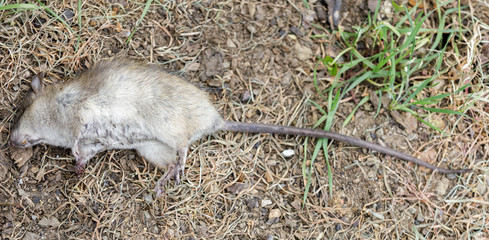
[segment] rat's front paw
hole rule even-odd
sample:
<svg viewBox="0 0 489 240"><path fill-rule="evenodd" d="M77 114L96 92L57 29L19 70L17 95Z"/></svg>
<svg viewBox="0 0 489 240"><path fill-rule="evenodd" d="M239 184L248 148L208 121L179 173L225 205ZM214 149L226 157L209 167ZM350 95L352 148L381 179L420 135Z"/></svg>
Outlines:
<svg viewBox="0 0 489 240"><path fill-rule="evenodd" d="M77 163L75 166L75 170L76 174L81 175L84 173L84 165L78 162Z"/></svg>

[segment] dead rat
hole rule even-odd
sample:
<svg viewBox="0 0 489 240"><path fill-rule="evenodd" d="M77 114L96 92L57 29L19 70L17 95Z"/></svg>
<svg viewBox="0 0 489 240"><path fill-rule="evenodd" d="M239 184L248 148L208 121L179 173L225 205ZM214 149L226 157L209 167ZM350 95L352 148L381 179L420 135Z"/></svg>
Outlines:
<svg viewBox="0 0 489 240"><path fill-rule="evenodd" d="M11 146L26 147L41 143L70 148L76 159L75 171L82 174L85 165L98 152L113 149L135 149L143 157L158 167L168 166L167 170L156 184L155 191L160 196L164 185L173 175L178 183L183 173L189 144L205 135L220 130L254 133L272 133L332 139L368 149L409 161L442 173L462 173L471 171L467 169L451 170L438 167L391 149L355 138L331 132L285 126L225 121L210 102L206 94L193 85L179 77L171 75L158 66L126 60L117 59L98 62L91 68L83 72L71 81L44 87L42 83L42 76L38 74L32 79L31 86L33 90L27 98L23 112L11 131L10 140ZM177 152L179 157L177 162L176 157Z"/></svg>

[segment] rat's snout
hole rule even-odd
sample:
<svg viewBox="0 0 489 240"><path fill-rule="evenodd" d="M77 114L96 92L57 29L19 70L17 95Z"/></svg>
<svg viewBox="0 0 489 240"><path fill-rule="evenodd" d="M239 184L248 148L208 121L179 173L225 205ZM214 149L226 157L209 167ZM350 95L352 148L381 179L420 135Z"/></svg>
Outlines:
<svg viewBox="0 0 489 240"><path fill-rule="evenodd" d="M17 132L12 132L9 141L10 146L17 147L21 147L23 148L29 146L29 136L26 134L20 134Z"/></svg>

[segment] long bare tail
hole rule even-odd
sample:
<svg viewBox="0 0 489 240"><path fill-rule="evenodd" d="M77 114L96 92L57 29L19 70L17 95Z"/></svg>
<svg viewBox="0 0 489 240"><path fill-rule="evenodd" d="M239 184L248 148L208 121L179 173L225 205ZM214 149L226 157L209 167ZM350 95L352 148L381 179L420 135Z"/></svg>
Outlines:
<svg viewBox="0 0 489 240"><path fill-rule="evenodd" d="M316 129L299 128L295 127L266 124L245 123L230 121L225 121L221 130L225 130L237 132L260 133L267 133L289 135L305 136L309 137L333 139L334 140L347 143L352 145L372 150L420 165L439 172L442 173L461 173L470 172L470 169L459 169L455 170L447 169L435 166L413 157L392 149L388 148L369 142L363 140L340 134Z"/></svg>

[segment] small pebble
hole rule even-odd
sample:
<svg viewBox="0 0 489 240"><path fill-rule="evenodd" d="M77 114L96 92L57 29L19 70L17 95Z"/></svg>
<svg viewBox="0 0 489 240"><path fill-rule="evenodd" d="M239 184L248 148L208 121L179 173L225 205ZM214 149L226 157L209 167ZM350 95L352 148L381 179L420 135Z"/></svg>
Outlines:
<svg viewBox="0 0 489 240"><path fill-rule="evenodd" d="M38 203L42 200L41 199L39 196L32 196L32 201L37 204Z"/></svg>
<svg viewBox="0 0 489 240"><path fill-rule="evenodd" d="M419 213L416 218L416 220L420 222L424 222L425 221L424 216L420 213Z"/></svg>
<svg viewBox="0 0 489 240"><path fill-rule="evenodd" d="M153 201L152 194L145 194L144 197L143 196L145 202L149 204L151 204Z"/></svg>
<svg viewBox="0 0 489 240"><path fill-rule="evenodd" d="M63 19L64 20L69 24L71 24L72 20L72 19L74 15L73 11L69 9L66 9L62 14L61 16Z"/></svg>
<svg viewBox="0 0 489 240"><path fill-rule="evenodd" d="M268 199L264 199L263 201L262 199L261 206L263 207L267 206L273 203L272 202L272 201Z"/></svg>
<svg viewBox="0 0 489 240"><path fill-rule="evenodd" d="M280 209L272 209L269 214L268 219L271 220L275 218L277 218L281 216L281 212Z"/></svg>
<svg viewBox="0 0 489 240"><path fill-rule="evenodd" d="M285 35L286 33L286 31L284 30L280 30L279 33L280 38L281 37Z"/></svg>
<svg viewBox="0 0 489 240"><path fill-rule="evenodd" d="M256 29L251 25L248 25L247 28L248 31L253 34L256 33Z"/></svg>
<svg viewBox="0 0 489 240"><path fill-rule="evenodd" d="M251 98L251 93L250 91L246 91L242 93L241 96L241 102L248 102Z"/></svg>
<svg viewBox="0 0 489 240"><path fill-rule="evenodd" d="M293 26L291 28L290 26L290 31L294 34L299 37L302 37L304 35L297 27Z"/></svg>
<svg viewBox="0 0 489 240"><path fill-rule="evenodd" d="M291 157L291 156L295 155L295 153L293 149L287 149L283 151L282 154L283 156L287 158L287 157Z"/></svg>

